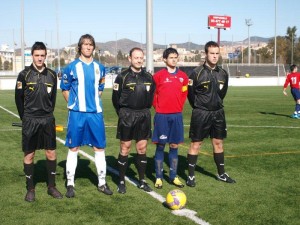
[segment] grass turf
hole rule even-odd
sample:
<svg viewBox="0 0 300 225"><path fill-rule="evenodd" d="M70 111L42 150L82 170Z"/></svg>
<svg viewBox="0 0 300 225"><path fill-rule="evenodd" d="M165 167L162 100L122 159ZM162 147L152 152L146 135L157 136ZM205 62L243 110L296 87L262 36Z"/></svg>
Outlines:
<svg viewBox="0 0 300 225"><path fill-rule="evenodd" d="M247 225L258 224L298 224L300 219L300 186L299 165L300 157L299 142L300 120L289 118L294 110L294 102L291 96L283 96L281 87L230 87L224 103L228 128L228 137L224 142L226 171L238 182L232 185L216 181L216 167L213 160L211 145L209 139L205 141L198 159L196 177L197 186L194 188L186 187L182 189L187 195L187 208L197 212L197 216L211 224L243 224ZM96 190L97 180L96 169L93 162L80 155L76 176L76 198L57 200L47 195L46 185L45 158L43 151L37 151L35 160L36 202L28 203L24 201L25 191L25 178L23 174L23 155L21 151L21 130L11 126L11 122L16 122L20 120L3 109L17 113L14 101L14 91L0 91L0 129L0 196L0 224L153 224L157 223L190 225L195 223L185 217L175 216L157 200L130 184L127 184L127 193L123 195L117 193L117 176L111 173L107 173L107 182L114 192L113 196L106 196ZM115 138L117 118L111 102L111 89L106 89L103 94L104 113L106 126L107 144L106 152L107 162L110 167L116 168L116 160L119 148L119 141ZM189 144L188 133L191 109L187 102L184 112L185 136L185 143L180 146L179 153L179 163L178 174L183 182L186 178L186 155ZM65 194L65 167L67 148L57 141L58 163L57 185L61 193ZM62 96L59 92L55 111L56 123L66 127L67 109ZM154 189L155 176L153 158L155 147L150 141L148 148L148 158L147 179L150 185ZM168 168L166 159L165 170L165 180L163 184L163 189L154 191L164 196L175 187L168 184ZM133 161L135 151L133 146L131 153L127 175L133 178L138 178ZM57 132L57 136L64 140L66 131ZM82 147L84 151L93 156L92 148Z"/></svg>

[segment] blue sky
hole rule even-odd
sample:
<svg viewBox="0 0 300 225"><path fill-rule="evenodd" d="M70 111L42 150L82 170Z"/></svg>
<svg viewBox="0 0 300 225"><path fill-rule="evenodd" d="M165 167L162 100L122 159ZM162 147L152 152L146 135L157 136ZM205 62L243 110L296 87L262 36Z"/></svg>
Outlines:
<svg viewBox="0 0 300 225"><path fill-rule="evenodd" d="M77 0L24 0L24 24L25 42L27 46L31 46L35 41L42 41L47 43L48 47L56 48L58 43L57 32L57 26L59 31L59 47L76 43L82 34L89 33L93 35L97 42L103 42L126 38L142 43L146 43L146 0L89 0L85 1ZM217 29L211 30L207 29L207 21L208 15L224 15L231 16L232 23L231 30L221 30L221 41L242 41L248 37L248 28L245 23L245 19L251 19L253 24L250 28L250 36L274 37L275 31L275 0L216 0L212 1L202 0L153 0L153 41L158 44L181 43L189 41L199 44L203 44L210 40L217 40ZM8 43L11 47L14 39L20 48L21 10L21 0L1 1L0 14L1 21L0 26L0 44ZM298 0L277 0L276 34L282 36L286 34L287 27L296 26L300 31L300 9Z"/></svg>

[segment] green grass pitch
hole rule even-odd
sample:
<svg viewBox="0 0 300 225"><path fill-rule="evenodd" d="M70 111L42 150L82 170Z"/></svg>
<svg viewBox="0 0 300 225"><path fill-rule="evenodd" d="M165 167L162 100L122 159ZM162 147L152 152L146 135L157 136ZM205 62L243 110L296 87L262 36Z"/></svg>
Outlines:
<svg viewBox="0 0 300 225"><path fill-rule="evenodd" d="M291 96L286 97L282 93L282 87L230 87L224 103L228 128L228 137L224 142L225 156L225 167L230 176L236 179L237 183L232 185L217 181L215 177L216 167L213 160L210 140L206 140L199 156L196 171L196 180L197 184L195 188L186 187L182 189L187 197L187 209L197 212L196 216L211 224L226 225L264 225L285 224L294 225L299 224L300 218L300 150L299 146L300 134L300 120L289 118L294 110L294 102ZM114 192L113 196L106 196L96 190L97 180L95 164L84 156L80 156L76 176L76 198L57 200L47 196L45 164L45 156L43 151L37 151L35 160L36 196L36 201L32 203L25 202L25 178L23 172L23 154L21 150L21 129L11 126L12 122L19 122L19 119L9 112L17 113L14 101L14 91L0 91L0 209L0 224L90 224L106 225L125 224L177 224L188 225L197 223L186 217L175 215L159 201L131 184L127 183L127 192L124 196L116 192L118 179L115 174L108 172L106 181ZM116 132L117 117L111 102L111 89L105 89L103 96L104 114L106 126L107 144L106 153L108 166L115 168L119 149L119 141L115 138ZM153 158L155 147L150 140L147 154L148 158L147 181L159 195L165 197L168 192L176 187L167 183L169 169L165 160L165 179L162 190L155 190L154 185L155 176ZM191 109L187 101L184 111L185 141L179 148L179 164L178 173L181 180L186 181L186 158L189 141L188 134ZM65 195L65 163L68 149L58 141L57 146L58 160L57 188ZM59 90L55 112L56 123L66 127L67 112L66 104ZM137 180L137 173L132 159L135 154L134 145L130 157L130 166L127 172L127 176ZM65 139L65 131L56 133L61 140ZM87 147L81 149L93 156L92 148Z"/></svg>

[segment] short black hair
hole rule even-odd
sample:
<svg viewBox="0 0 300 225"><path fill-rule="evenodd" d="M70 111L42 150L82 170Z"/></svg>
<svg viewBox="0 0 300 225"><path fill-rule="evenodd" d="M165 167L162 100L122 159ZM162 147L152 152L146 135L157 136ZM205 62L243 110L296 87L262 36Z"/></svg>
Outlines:
<svg viewBox="0 0 300 225"><path fill-rule="evenodd" d="M206 43L205 46L205 51L206 55L208 52L208 48L211 47L218 47L219 49L219 44L213 41L210 41Z"/></svg>
<svg viewBox="0 0 300 225"><path fill-rule="evenodd" d="M47 50L46 45L42 42L38 42L38 41L34 43L31 49L31 55L33 55L33 52L36 50L45 50L47 55Z"/></svg>
<svg viewBox="0 0 300 225"><path fill-rule="evenodd" d="M94 48L95 50L95 40L93 36L89 34L84 34L86 35L82 35L79 40L78 43L78 54L81 55L81 48L83 44L83 42L86 38L87 39L91 41Z"/></svg>
<svg viewBox="0 0 300 225"><path fill-rule="evenodd" d="M134 50L140 51L144 53L142 49L138 47L136 47L132 48L129 52L129 56L131 57L133 52L136 51Z"/></svg>
<svg viewBox="0 0 300 225"><path fill-rule="evenodd" d="M297 69L297 65L293 64L290 66L290 71L293 72L296 67Z"/></svg>
<svg viewBox="0 0 300 225"><path fill-rule="evenodd" d="M170 54L177 54L177 57L179 55L177 50L174 48L170 47L170 48L165 49L163 53L163 59L167 59Z"/></svg>

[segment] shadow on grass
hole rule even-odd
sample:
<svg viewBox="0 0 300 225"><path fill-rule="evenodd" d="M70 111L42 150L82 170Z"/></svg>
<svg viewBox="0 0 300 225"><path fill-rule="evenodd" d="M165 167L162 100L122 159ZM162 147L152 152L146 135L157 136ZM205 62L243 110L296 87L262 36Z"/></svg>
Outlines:
<svg viewBox="0 0 300 225"><path fill-rule="evenodd" d="M78 158L78 162L75 175L75 183L77 178L78 179L81 178L90 180L91 183L97 187L98 185L98 178L96 173L92 170L90 166L95 166L94 164L90 165L91 163L92 162L88 159L81 159L79 156ZM64 170L63 178L65 179L65 187L66 185L66 160L65 160L58 163L58 166L62 167Z"/></svg>
<svg viewBox="0 0 300 225"><path fill-rule="evenodd" d="M259 112L259 113L268 115L281 116L291 118L291 115L281 114L280 114L273 112Z"/></svg>

